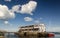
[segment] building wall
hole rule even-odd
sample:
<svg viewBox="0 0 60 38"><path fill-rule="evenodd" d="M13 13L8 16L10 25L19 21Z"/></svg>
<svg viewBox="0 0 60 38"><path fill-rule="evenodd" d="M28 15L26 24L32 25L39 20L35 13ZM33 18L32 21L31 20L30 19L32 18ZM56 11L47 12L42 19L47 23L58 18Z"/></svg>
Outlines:
<svg viewBox="0 0 60 38"><path fill-rule="evenodd" d="M34 30L32 29L39 28L39 30L35 30L37 31L35 32L45 32L46 30L44 29L46 29L44 24L39 24L41 25L35 25L31 27L27 27L29 26L22 28L20 28L20 31L27 32L29 31L30 32L36 31Z"/></svg>
<svg viewBox="0 0 60 38"><path fill-rule="evenodd" d="M39 31L41 32L45 32L46 30L45 26L46 25L43 24L39 25Z"/></svg>

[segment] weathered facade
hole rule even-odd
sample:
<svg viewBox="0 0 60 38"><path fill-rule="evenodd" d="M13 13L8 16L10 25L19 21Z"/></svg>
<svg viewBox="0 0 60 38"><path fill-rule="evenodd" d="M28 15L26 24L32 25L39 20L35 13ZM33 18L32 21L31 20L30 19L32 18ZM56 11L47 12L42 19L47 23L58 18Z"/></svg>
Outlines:
<svg viewBox="0 0 60 38"><path fill-rule="evenodd" d="M46 31L45 25L43 24L36 24L34 25L23 26L21 27L20 28L18 32L20 36L36 36L40 34L40 33L44 35Z"/></svg>
<svg viewBox="0 0 60 38"><path fill-rule="evenodd" d="M34 25L24 26L20 27L19 33L20 32L29 32L27 31L31 32L35 31L36 32L45 32L46 30L45 25L43 24L37 24L39 25Z"/></svg>

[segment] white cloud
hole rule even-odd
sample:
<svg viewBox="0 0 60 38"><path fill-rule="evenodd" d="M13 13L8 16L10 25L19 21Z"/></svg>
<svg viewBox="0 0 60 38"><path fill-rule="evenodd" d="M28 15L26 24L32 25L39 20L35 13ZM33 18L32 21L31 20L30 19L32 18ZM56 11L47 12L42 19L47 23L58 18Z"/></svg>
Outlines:
<svg viewBox="0 0 60 38"><path fill-rule="evenodd" d="M3 0L9 2L12 0Z"/></svg>
<svg viewBox="0 0 60 38"><path fill-rule="evenodd" d="M12 7L12 10L16 12L18 12L22 14L28 14L33 15L32 11L34 11L37 5L37 2L33 1L30 1L26 4L22 5L16 5Z"/></svg>
<svg viewBox="0 0 60 38"><path fill-rule="evenodd" d="M16 5L12 7L12 11L14 12L18 12L16 13L20 12L21 6L22 5Z"/></svg>
<svg viewBox="0 0 60 38"><path fill-rule="evenodd" d="M25 13L33 15L32 11L34 11L35 7L36 9L37 3L38 2L33 1L29 1L29 3L22 5L21 12L21 13Z"/></svg>
<svg viewBox="0 0 60 38"><path fill-rule="evenodd" d="M0 5L0 20L8 20L14 18L15 18L15 14L11 11L10 11L6 5Z"/></svg>
<svg viewBox="0 0 60 38"><path fill-rule="evenodd" d="M37 5L37 2L33 1L29 1L27 4L21 5L16 5L11 8L13 9L9 9L6 5L1 5L0 3L0 20L4 20L4 21L7 25L8 22L5 22L7 20L15 18L15 13L14 12L20 13L23 14L28 14L33 15L32 11L34 11ZM24 17L25 21L32 21L33 19L29 17L25 17L25 19ZM4 0L7 1L12 1L10 0Z"/></svg>
<svg viewBox="0 0 60 38"><path fill-rule="evenodd" d="M38 20L33 21L36 23L40 23L40 21Z"/></svg>
<svg viewBox="0 0 60 38"><path fill-rule="evenodd" d="M30 17L25 17L24 20L27 21L32 21L34 20Z"/></svg>
<svg viewBox="0 0 60 38"><path fill-rule="evenodd" d="M8 21L4 21L4 24L8 24Z"/></svg>

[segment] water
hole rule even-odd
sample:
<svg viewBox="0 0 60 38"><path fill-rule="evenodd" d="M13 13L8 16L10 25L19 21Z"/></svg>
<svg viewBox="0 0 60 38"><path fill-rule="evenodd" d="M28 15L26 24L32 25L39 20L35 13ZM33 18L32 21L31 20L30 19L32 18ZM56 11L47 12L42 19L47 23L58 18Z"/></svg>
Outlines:
<svg viewBox="0 0 60 38"><path fill-rule="evenodd" d="M13 33L8 34L7 32L5 35L5 38L60 38L60 35L59 34L55 34L55 37L19 37Z"/></svg>
<svg viewBox="0 0 60 38"><path fill-rule="evenodd" d="M60 38L60 34L56 34L55 37L56 38Z"/></svg>

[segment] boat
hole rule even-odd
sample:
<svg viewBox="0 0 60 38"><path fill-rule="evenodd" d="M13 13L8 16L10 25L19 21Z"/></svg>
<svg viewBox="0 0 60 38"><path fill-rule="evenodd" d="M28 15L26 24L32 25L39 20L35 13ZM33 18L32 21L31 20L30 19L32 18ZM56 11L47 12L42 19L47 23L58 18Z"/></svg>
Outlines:
<svg viewBox="0 0 60 38"><path fill-rule="evenodd" d="M33 25L23 26L21 26L19 30L16 34L20 36L33 36L44 37L48 37L53 35L51 34L46 32L46 28L44 24L37 24Z"/></svg>

